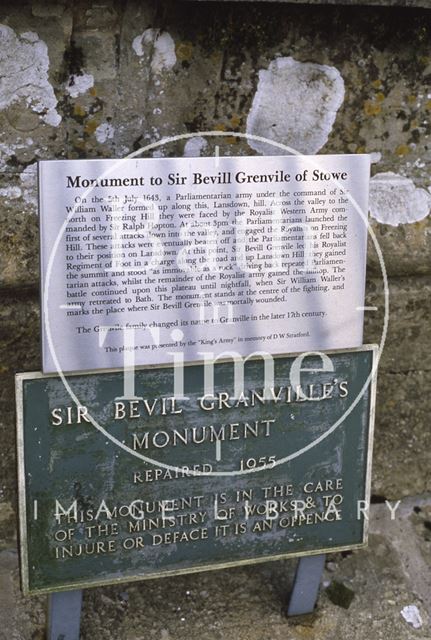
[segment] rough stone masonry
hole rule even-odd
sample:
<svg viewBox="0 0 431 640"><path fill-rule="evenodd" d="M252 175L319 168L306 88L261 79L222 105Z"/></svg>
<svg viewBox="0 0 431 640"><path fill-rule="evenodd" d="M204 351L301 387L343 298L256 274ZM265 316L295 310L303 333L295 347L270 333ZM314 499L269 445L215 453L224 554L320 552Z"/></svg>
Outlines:
<svg viewBox="0 0 431 640"><path fill-rule="evenodd" d="M209 130L247 132L277 140L305 153L371 153L372 160L370 211L376 242L369 242L367 304L378 309L367 313L366 341L380 341L383 315L383 284L376 244L381 247L389 280L391 317L379 378L373 485L375 501L406 499L405 528L391 529L389 524L374 533L370 552L330 561L328 582L341 581L357 594L349 611L325 596L317 617L292 627L279 618L277 594L284 581L279 568L234 571L203 577L160 581L154 591L146 587L97 589L86 595L84 638L198 637L202 638L331 637L347 628L352 637L429 637L424 586L409 574L400 550L407 541L419 575L430 557L428 500L407 497L431 493L430 426L431 345L430 326L431 286L430 211L431 49L429 0L317 2L204 2L136 0L4 1L0 9L0 174L1 399L0 506L1 582L0 611L15 620L8 629L2 624L0 638L42 638L45 621L44 598L25 601L10 594L17 590L16 553L16 489L13 372L40 369L36 165L38 159L122 157L165 136ZM213 155L217 144L221 154L242 155L275 152L261 144L230 136L218 139L199 137L153 149L150 156ZM274 597L258 618L252 613L257 592L270 586ZM240 589L243 607L231 607L227 593ZM184 610L193 612L189 628ZM371 600L383 599L378 611Z"/></svg>

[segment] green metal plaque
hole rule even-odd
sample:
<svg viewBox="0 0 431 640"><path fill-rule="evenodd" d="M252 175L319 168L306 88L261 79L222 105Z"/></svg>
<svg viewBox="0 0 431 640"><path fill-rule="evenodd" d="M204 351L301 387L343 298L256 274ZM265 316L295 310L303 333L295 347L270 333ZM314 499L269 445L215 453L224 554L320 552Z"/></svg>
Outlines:
<svg viewBox="0 0 431 640"><path fill-rule="evenodd" d="M174 368L170 366L139 368L134 373L134 395L125 394L125 373L120 369L61 376L33 373L17 374L18 441L22 583L25 593L42 593L219 568L288 557L358 548L366 544L366 522L360 509L368 502L375 388L376 347L368 346L359 349L302 355L275 355L270 364L258 355L239 364L230 360L215 362L211 376L202 363L185 364L174 391Z"/></svg>

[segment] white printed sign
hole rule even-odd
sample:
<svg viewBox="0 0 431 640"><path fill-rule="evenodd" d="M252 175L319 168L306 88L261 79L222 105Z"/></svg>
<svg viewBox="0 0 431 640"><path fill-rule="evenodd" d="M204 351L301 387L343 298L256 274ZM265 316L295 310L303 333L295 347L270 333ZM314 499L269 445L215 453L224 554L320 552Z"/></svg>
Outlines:
<svg viewBox="0 0 431 640"><path fill-rule="evenodd" d="M369 157L365 155L254 157L48 161L39 163L43 343L43 372L82 370L173 362L181 354L185 361L202 360L211 353L216 356L229 351L245 356L258 350L273 353L356 347L362 343L367 227Z"/></svg>

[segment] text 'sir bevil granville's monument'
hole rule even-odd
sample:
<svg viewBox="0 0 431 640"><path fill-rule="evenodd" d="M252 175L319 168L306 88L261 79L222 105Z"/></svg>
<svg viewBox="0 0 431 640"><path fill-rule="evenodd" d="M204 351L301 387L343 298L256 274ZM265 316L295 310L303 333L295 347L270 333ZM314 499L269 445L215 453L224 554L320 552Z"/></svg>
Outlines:
<svg viewBox="0 0 431 640"><path fill-rule="evenodd" d="M0 287L4 295L1 368L2 490L0 494L0 638L30 640L193 640L330 638L428 640L431 615L429 371L430 227L429 147L431 48L428 0L298 0L282 1L128 0L102 3L18 0L0 11Z"/></svg>

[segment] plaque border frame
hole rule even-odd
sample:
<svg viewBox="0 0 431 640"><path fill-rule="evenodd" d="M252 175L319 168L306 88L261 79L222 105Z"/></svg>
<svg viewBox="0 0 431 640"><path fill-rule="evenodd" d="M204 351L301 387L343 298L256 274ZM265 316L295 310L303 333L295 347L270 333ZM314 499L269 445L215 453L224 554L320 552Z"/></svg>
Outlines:
<svg viewBox="0 0 431 640"><path fill-rule="evenodd" d="M15 373L17 459L18 493L19 545L21 587L24 595L40 595L72 590L97 587L190 574L269 562L366 548L368 543L369 523L369 516L363 518L363 526L362 541L354 544L315 549L302 552L297 551L261 557L226 562L208 563L180 569L164 570L147 574L104 579L87 580L50 587L31 589L29 585L26 486L24 452L23 388L25 380L33 380L59 377L57 373L36 372ZM377 368L380 350L378 344L364 344L364 346L320 351L328 355L367 352L372 353L370 388L370 404L368 418L368 440L366 452L364 495L365 502L370 505L372 463L377 381ZM108 373L122 373L124 368L106 368L102 369L67 372L64 377L72 377ZM134 370L146 370L172 368L172 363L139 365ZM309 352L301 352L272 354L272 358L290 358ZM204 365L204 361L185 361L183 367ZM216 359L217 364L232 362L230 358ZM247 358L247 361L256 360L259 356Z"/></svg>

